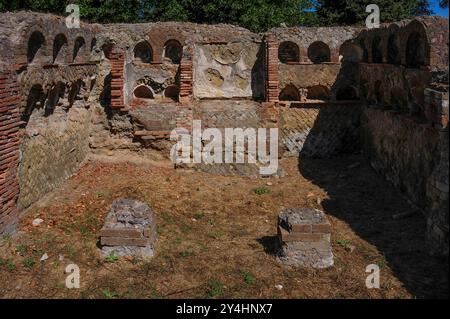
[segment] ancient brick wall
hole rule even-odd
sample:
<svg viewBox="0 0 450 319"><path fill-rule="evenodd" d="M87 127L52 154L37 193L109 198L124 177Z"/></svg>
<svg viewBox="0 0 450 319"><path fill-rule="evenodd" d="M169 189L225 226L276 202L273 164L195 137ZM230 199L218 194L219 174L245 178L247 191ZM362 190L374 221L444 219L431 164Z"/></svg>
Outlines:
<svg viewBox="0 0 450 319"><path fill-rule="evenodd" d="M448 117L443 110L448 97L448 20L435 17L422 18L385 25L375 31L349 27L317 28L275 28L264 34L253 33L246 29L230 25L203 25L173 22L109 25L82 24L80 29L67 29L64 18L46 14L20 12L1 14L0 25L0 71L0 232L14 224L18 210L27 207L76 171L89 151L102 149L150 147L164 153L170 148L170 131L175 128L192 129L192 119L201 119L204 127L280 127L284 148L294 156L327 157L362 148L372 166L428 213L428 237L441 254L445 249L444 241L448 236L448 216L442 211L448 204L448 159L445 155ZM258 172L241 167L240 172L252 174Z"/></svg>
<svg viewBox="0 0 450 319"><path fill-rule="evenodd" d="M45 123L45 128L43 124L38 124L36 129L31 128L35 123L29 123L23 138L20 149L23 156L19 168L19 173L20 195L18 201L18 208L22 209L26 208L39 199L45 194L53 189L79 169L89 151L89 146L88 141L90 129L90 111L82 107L74 106L66 114L55 112L50 120Z"/></svg>
<svg viewBox="0 0 450 319"><path fill-rule="evenodd" d="M0 64L0 233L12 231L18 218L18 210L16 204L19 193L19 185L17 177L17 168L20 158L19 150L20 136L20 128L21 124L19 108L21 101L16 75L14 70L3 69Z"/></svg>
<svg viewBox="0 0 450 319"><path fill-rule="evenodd" d="M284 101L325 100L336 100L336 95L340 100L339 90L350 90L354 91L348 99L357 100L359 95L357 81L357 73L351 72L358 68L357 63L363 58L359 48L350 42L355 36L359 30L358 28L350 28L341 27L337 28L277 28L270 30L269 35L277 40L277 51L279 100Z"/></svg>
<svg viewBox="0 0 450 319"><path fill-rule="evenodd" d="M439 150L440 148L439 160L427 182L426 189L427 200L426 205L429 214L427 218L427 235L432 251L438 255L448 256L449 252L449 146L448 115L449 105L448 92L444 93L429 89L426 89L425 96L426 109L430 110L436 120L434 126L439 129Z"/></svg>
<svg viewBox="0 0 450 319"><path fill-rule="evenodd" d="M397 188L403 191L416 205L425 209L426 197L426 186L428 179L437 163L439 154L439 135L437 130L429 125L424 124L407 115L398 114L385 110L363 108L361 125L362 143L364 154L374 169L381 174Z"/></svg>
<svg viewBox="0 0 450 319"><path fill-rule="evenodd" d="M0 89L0 195L0 232L10 232L17 221L19 211L27 207L76 171L88 152L88 135L90 124L88 105L91 90L95 87L96 66L91 60L96 41L94 35L98 27L82 25L80 29L66 29L63 18L43 14L19 12L1 14L0 32L1 36Z"/></svg>
<svg viewBox="0 0 450 319"><path fill-rule="evenodd" d="M281 139L287 150L286 153L296 157L319 158L327 158L344 153L351 153L360 149L359 135L360 115L360 107L358 103L344 103L333 104L322 103L312 104L303 104L299 103L296 107L286 108L281 108L280 129Z"/></svg>
<svg viewBox="0 0 450 319"><path fill-rule="evenodd" d="M428 220L428 229L427 234L432 250L441 255L448 255L448 168L448 132L445 127L448 122L448 116L443 115L448 98L448 20L437 17L429 17L385 25L378 29L362 31L355 40L364 51L363 59L359 66L361 98L364 105L361 124L362 145L365 156L373 167L396 187L402 191L410 201L422 209Z"/></svg>

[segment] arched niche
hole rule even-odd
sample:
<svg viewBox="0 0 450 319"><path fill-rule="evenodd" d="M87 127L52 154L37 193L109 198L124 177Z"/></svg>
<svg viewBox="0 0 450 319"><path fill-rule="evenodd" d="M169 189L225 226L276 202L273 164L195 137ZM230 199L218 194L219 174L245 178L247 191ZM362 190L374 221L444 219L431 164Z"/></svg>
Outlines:
<svg viewBox="0 0 450 319"><path fill-rule="evenodd" d="M154 95L152 91L148 86L144 85L138 85L133 91L133 95L135 98L142 99L154 99Z"/></svg>
<svg viewBox="0 0 450 319"><path fill-rule="evenodd" d="M179 41L171 39L172 40L167 41L164 47L164 56L165 58L170 60L173 64L180 64L182 57L183 52L183 48Z"/></svg>
<svg viewBox="0 0 450 319"><path fill-rule="evenodd" d="M372 41L372 63L383 63L383 59L382 46L381 39L379 36L375 36L373 40Z"/></svg>
<svg viewBox="0 0 450 319"><path fill-rule="evenodd" d="M283 41L279 46L278 51L278 55L279 61L283 63L294 62L299 62L300 60L300 51L298 46L296 43L289 41Z"/></svg>
<svg viewBox="0 0 450 319"><path fill-rule="evenodd" d="M328 88L322 85L314 85L316 86L312 86L307 89L307 99L310 100L321 100L323 101L330 100L330 93Z"/></svg>
<svg viewBox="0 0 450 319"><path fill-rule="evenodd" d="M336 93L336 100L339 101L352 101L359 100L358 93L357 89L355 87L348 85L349 86L344 86L338 89Z"/></svg>
<svg viewBox="0 0 450 319"><path fill-rule="evenodd" d="M153 51L150 45L147 41L142 41L138 43L137 43L133 51L134 55L134 59L140 62L145 63L149 63L153 61Z"/></svg>
<svg viewBox="0 0 450 319"><path fill-rule="evenodd" d="M179 100L179 87L176 85L169 85L164 91L164 97L167 99L172 100L178 102Z"/></svg>
<svg viewBox="0 0 450 319"><path fill-rule="evenodd" d="M300 101L301 99L301 97L298 88L291 84L288 84L287 86L280 91L279 98L280 101Z"/></svg>
<svg viewBox="0 0 450 319"><path fill-rule="evenodd" d="M72 60L75 63L83 62L85 50L86 43L84 38L82 37L77 37L74 43L73 56Z"/></svg>
<svg viewBox="0 0 450 319"><path fill-rule="evenodd" d="M63 34L61 33L56 36L54 40L53 47L53 63L64 63L66 60L68 52L67 50L68 48L68 44L67 37Z"/></svg>
<svg viewBox="0 0 450 319"><path fill-rule="evenodd" d="M318 64L331 61L331 52L329 46L325 43L321 41L316 41L309 46L308 51L308 57L313 64Z"/></svg>
<svg viewBox="0 0 450 319"><path fill-rule="evenodd" d="M34 31L30 36L28 41L27 48L27 62L30 63L41 63L45 62L45 57L44 55L46 40L43 34L39 31Z"/></svg>

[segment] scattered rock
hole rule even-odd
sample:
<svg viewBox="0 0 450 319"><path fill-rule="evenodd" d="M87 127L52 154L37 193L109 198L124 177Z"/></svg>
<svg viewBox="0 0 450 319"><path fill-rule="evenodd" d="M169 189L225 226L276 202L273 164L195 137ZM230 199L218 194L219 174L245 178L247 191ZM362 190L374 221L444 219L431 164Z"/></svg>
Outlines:
<svg viewBox="0 0 450 319"><path fill-rule="evenodd" d="M42 262L48 259L49 257L47 253L46 253L43 255L42 256L40 259L41 263Z"/></svg>
<svg viewBox="0 0 450 319"><path fill-rule="evenodd" d="M283 286L279 284L275 285L275 288L278 290L282 290L283 288Z"/></svg>
<svg viewBox="0 0 450 319"><path fill-rule="evenodd" d="M39 218L37 218L32 221L32 226L36 227L42 224L44 220Z"/></svg>

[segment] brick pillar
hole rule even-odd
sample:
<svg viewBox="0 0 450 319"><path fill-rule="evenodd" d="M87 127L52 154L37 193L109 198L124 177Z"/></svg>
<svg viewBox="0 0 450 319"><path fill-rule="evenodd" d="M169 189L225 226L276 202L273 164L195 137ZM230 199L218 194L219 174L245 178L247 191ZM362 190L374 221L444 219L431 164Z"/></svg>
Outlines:
<svg viewBox="0 0 450 319"><path fill-rule="evenodd" d="M267 35L265 39L266 49L266 101L271 102L278 102L279 95L279 91L278 68L278 43L274 35Z"/></svg>
<svg viewBox="0 0 450 319"><path fill-rule="evenodd" d="M20 139L20 127L22 123L20 116L20 105L21 99L18 91L18 87L16 75L14 71L0 71L0 234L12 231L17 223L18 217L17 201L19 193L18 171Z"/></svg>
<svg viewBox="0 0 450 319"><path fill-rule="evenodd" d="M193 92L193 72L192 49L190 46L185 53L180 63L180 101L184 106L190 102Z"/></svg>
<svg viewBox="0 0 450 319"><path fill-rule="evenodd" d="M124 67L125 65L124 52L116 52L114 48L109 57L111 64L111 109L120 109L125 110L124 97Z"/></svg>

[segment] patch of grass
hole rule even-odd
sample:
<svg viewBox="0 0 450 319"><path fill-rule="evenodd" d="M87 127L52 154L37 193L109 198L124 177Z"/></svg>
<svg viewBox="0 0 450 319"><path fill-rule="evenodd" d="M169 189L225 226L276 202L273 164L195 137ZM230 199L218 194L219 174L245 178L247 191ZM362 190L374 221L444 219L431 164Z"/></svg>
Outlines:
<svg viewBox="0 0 450 319"><path fill-rule="evenodd" d="M23 244L20 244L16 246L16 252L20 253L19 254L19 255L24 256L27 252L28 248L27 246Z"/></svg>
<svg viewBox="0 0 450 319"><path fill-rule="evenodd" d="M32 258L28 258L24 259L22 263L24 267L31 269L35 264L35 260Z"/></svg>
<svg viewBox="0 0 450 319"><path fill-rule="evenodd" d="M376 264L380 267L378 268L382 269L386 266L387 262L386 258L383 255L381 258L376 261Z"/></svg>
<svg viewBox="0 0 450 319"><path fill-rule="evenodd" d="M194 252L187 250L183 250L185 251L182 251L178 254L182 257L188 257L194 254L192 253Z"/></svg>
<svg viewBox="0 0 450 319"><path fill-rule="evenodd" d="M194 219L199 220L200 220L204 217L204 213L200 212L198 212L194 214Z"/></svg>
<svg viewBox="0 0 450 319"><path fill-rule="evenodd" d="M211 298L216 297L222 295L223 291L223 284L218 280L211 280L208 284L208 296Z"/></svg>
<svg viewBox="0 0 450 319"><path fill-rule="evenodd" d="M117 261L118 261L118 257L115 254L115 252L111 252L108 256L105 257L105 261L108 263L113 263Z"/></svg>
<svg viewBox="0 0 450 319"><path fill-rule="evenodd" d="M257 187L252 190L255 194L259 195L263 195L271 192L270 191L270 190L265 187Z"/></svg>
<svg viewBox="0 0 450 319"><path fill-rule="evenodd" d="M0 266L4 266L10 271L14 270L16 267L14 263L9 259L1 259L0 257Z"/></svg>
<svg viewBox="0 0 450 319"><path fill-rule="evenodd" d="M165 222L169 224L172 224L176 222L173 216L172 216L168 213L167 212L163 212L162 214L161 212L161 217L164 221Z"/></svg>
<svg viewBox="0 0 450 319"><path fill-rule="evenodd" d="M221 238L221 237L225 234L219 231L212 231L214 232L210 232L209 231L208 236L212 238L217 239Z"/></svg>
<svg viewBox="0 0 450 319"><path fill-rule="evenodd" d="M207 223L212 226L216 225L215 224L215 222L214 218L209 218Z"/></svg>
<svg viewBox="0 0 450 319"><path fill-rule="evenodd" d="M73 258L75 256L76 252L75 248L72 246L67 246L66 250L69 257L69 258Z"/></svg>
<svg viewBox="0 0 450 319"><path fill-rule="evenodd" d="M337 244L344 248L344 249L348 249L350 244L352 243L348 240L344 239L341 240L337 240Z"/></svg>
<svg viewBox="0 0 450 319"><path fill-rule="evenodd" d="M192 229L192 228L185 224L182 224L180 227L180 228L182 232L182 233L186 234L190 232Z"/></svg>
<svg viewBox="0 0 450 319"><path fill-rule="evenodd" d="M252 285L254 283L254 279L253 275L249 272L245 270L242 270L241 273L243 277L244 282L248 285Z"/></svg>
<svg viewBox="0 0 450 319"><path fill-rule="evenodd" d="M182 238L178 237L175 239L175 244L180 245L182 242Z"/></svg>
<svg viewBox="0 0 450 319"><path fill-rule="evenodd" d="M103 192L101 191L97 191L95 194L96 197L99 198L103 198L105 196Z"/></svg>
<svg viewBox="0 0 450 319"><path fill-rule="evenodd" d="M116 292L108 290L109 289L106 289L102 290L102 292L103 296L107 299L113 299L117 297L118 296Z"/></svg>

